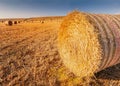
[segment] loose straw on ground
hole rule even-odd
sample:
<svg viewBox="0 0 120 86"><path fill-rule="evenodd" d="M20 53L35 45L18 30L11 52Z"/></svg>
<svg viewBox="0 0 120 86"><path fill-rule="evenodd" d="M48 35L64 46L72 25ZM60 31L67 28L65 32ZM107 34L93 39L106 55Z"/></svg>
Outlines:
<svg viewBox="0 0 120 86"><path fill-rule="evenodd" d="M83 13L75 11L67 15L61 25L58 36L58 47L61 58L63 61L63 62L68 69L76 75L80 77L91 76L95 73L106 68L116 64L119 63L120 63L120 18L117 16L112 15L96 14Z"/></svg>

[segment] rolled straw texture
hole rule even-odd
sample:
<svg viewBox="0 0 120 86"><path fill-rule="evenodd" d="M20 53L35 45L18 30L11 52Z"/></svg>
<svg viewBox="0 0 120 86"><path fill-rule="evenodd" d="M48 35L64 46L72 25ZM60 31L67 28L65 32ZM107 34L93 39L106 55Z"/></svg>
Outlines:
<svg viewBox="0 0 120 86"><path fill-rule="evenodd" d="M84 13L75 11L67 15L64 19L59 30L58 39L58 47L61 58L63 61L63 62L68 69L76 75L82 77L87 76L91 76L95 73L106 68L114 65L120 63L120 16L118 15L112 15L100 14L96 14Z"/></svg>

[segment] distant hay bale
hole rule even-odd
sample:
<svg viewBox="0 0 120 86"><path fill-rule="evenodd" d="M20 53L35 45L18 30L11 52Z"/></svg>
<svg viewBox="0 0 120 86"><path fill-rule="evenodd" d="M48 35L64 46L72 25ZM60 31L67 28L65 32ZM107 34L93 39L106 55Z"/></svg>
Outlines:
<svg viewBox="0 0 120 86"><path fill-rule="evenodd" d="M58 47L61 58L63 61L63 62L68 69L76 75L82 78L82 77L89 76L89 77L94 75L94 73L116 64L119 63L120 63L120 18L116 16L112 15L95 14L83 13L75 11L67 15L64 19L59 30L58 39Z"/></svg>
<svg viewBox="0 0 120 86"><path fill-rule="evenodd" d="M43 20L40 21L43 25L44 21Z"/></svg>
<svg viewBox="0 0 120 86"><path fill-rule="evenodd" d="M2 24L4 21L1 21Z"/></svg>
<svg viewBox="0 0 120 86"><path fill-rule="evenodd" d="M18 23L21 23L21 21L18 21Z"/></svg>
<svg viewBox="0 0 120 86"><path fill-rule="evenodd" d="M13 25L13 22L10 20L3 22L6 24L4 25L11 26Z"/></svg>
<svg viewBox="0 0 120 86"><path fill-rule="evenodd" d="M43 23L44 23L44 21L40 22Z"/></svg>
<svg viewBox="0 0 120 86"><path fill-rule="evenodd" d="M14 20L14 24L17 24L19 22L15 21Z"/></svg>

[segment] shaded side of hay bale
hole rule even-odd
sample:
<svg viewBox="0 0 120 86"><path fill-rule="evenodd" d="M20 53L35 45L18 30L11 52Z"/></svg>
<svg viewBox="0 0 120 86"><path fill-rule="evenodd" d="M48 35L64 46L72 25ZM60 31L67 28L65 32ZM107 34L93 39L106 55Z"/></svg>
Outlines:
<svg viewBox="0 0 120 86"><path fill-rule="evenodd" d="M98 14L93 14L77 12L73 12L73 13L68 14L64 19L59 30L58 39L58 47L60 55L66 67L70 69L71 72L80 77L89 76L91 76L96 72L111 66L116 64L119 63L120 63L120 53L119 55L120 49L120 18L116 17L118 16Z"/></svg>
<svg viewBox="0 0 120 86"><path fill-rule="evenodd" d="M14 23L10 20L8 21L3 22L6 24L4 25L12 26L13 24Z"/></svg>
<svg viewBox="0 0 120 86"><path fill-rule="evenodd" d="M119 30L120 26L120 22L118 17L113 15L91 15L96 19L96 23L97 21L99 25L98 30L99 28L99 33L101 37L102 38L98 40L101 41L101 46L103 51L102 54L103 54L100 67L99 70L101 70L114 65L120 63L120 53L119 55L120 47L120 39L119 41L120 35L120 28Z"/></svg>

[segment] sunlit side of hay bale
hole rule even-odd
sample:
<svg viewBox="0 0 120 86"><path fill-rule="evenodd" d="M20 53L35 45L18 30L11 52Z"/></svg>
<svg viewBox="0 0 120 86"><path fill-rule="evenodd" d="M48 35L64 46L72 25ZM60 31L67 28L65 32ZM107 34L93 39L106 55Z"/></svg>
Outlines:
<svg viewBox="0 0 120 86"><path fill-rule="evenodd" d="M94 32L94 28L89 22L85 16L84 14L78 12L74 12L74 13L69 14L64 20L60 28L59 33L58 42L59 46L59 51L62 59L64 63L70 70L71 71L77 75L81 77L86 76L93 75L94 71L96 71L97 70L100 63L101 55L101 49L99 52L100 46L98 39L98 34Z"/></svg>
<svg viewBox="0 0 120 86"><path fill-rule="evenodd" d="M65 66L72 72L76 75L82 78L82 77L89 76L89 77L94 75L94 73L95 73L110 66L120 63L120 57L119 59L120 54L118 53L120 50L120 42L118 38L120 38L120 32L119 27L120 29L120 24L117 19L114 18L117 16L108 15L104 15L84 13L79 12L75 11L67 15L64 19L59 30L58 39L58 46L59 52Z"/></svg>

